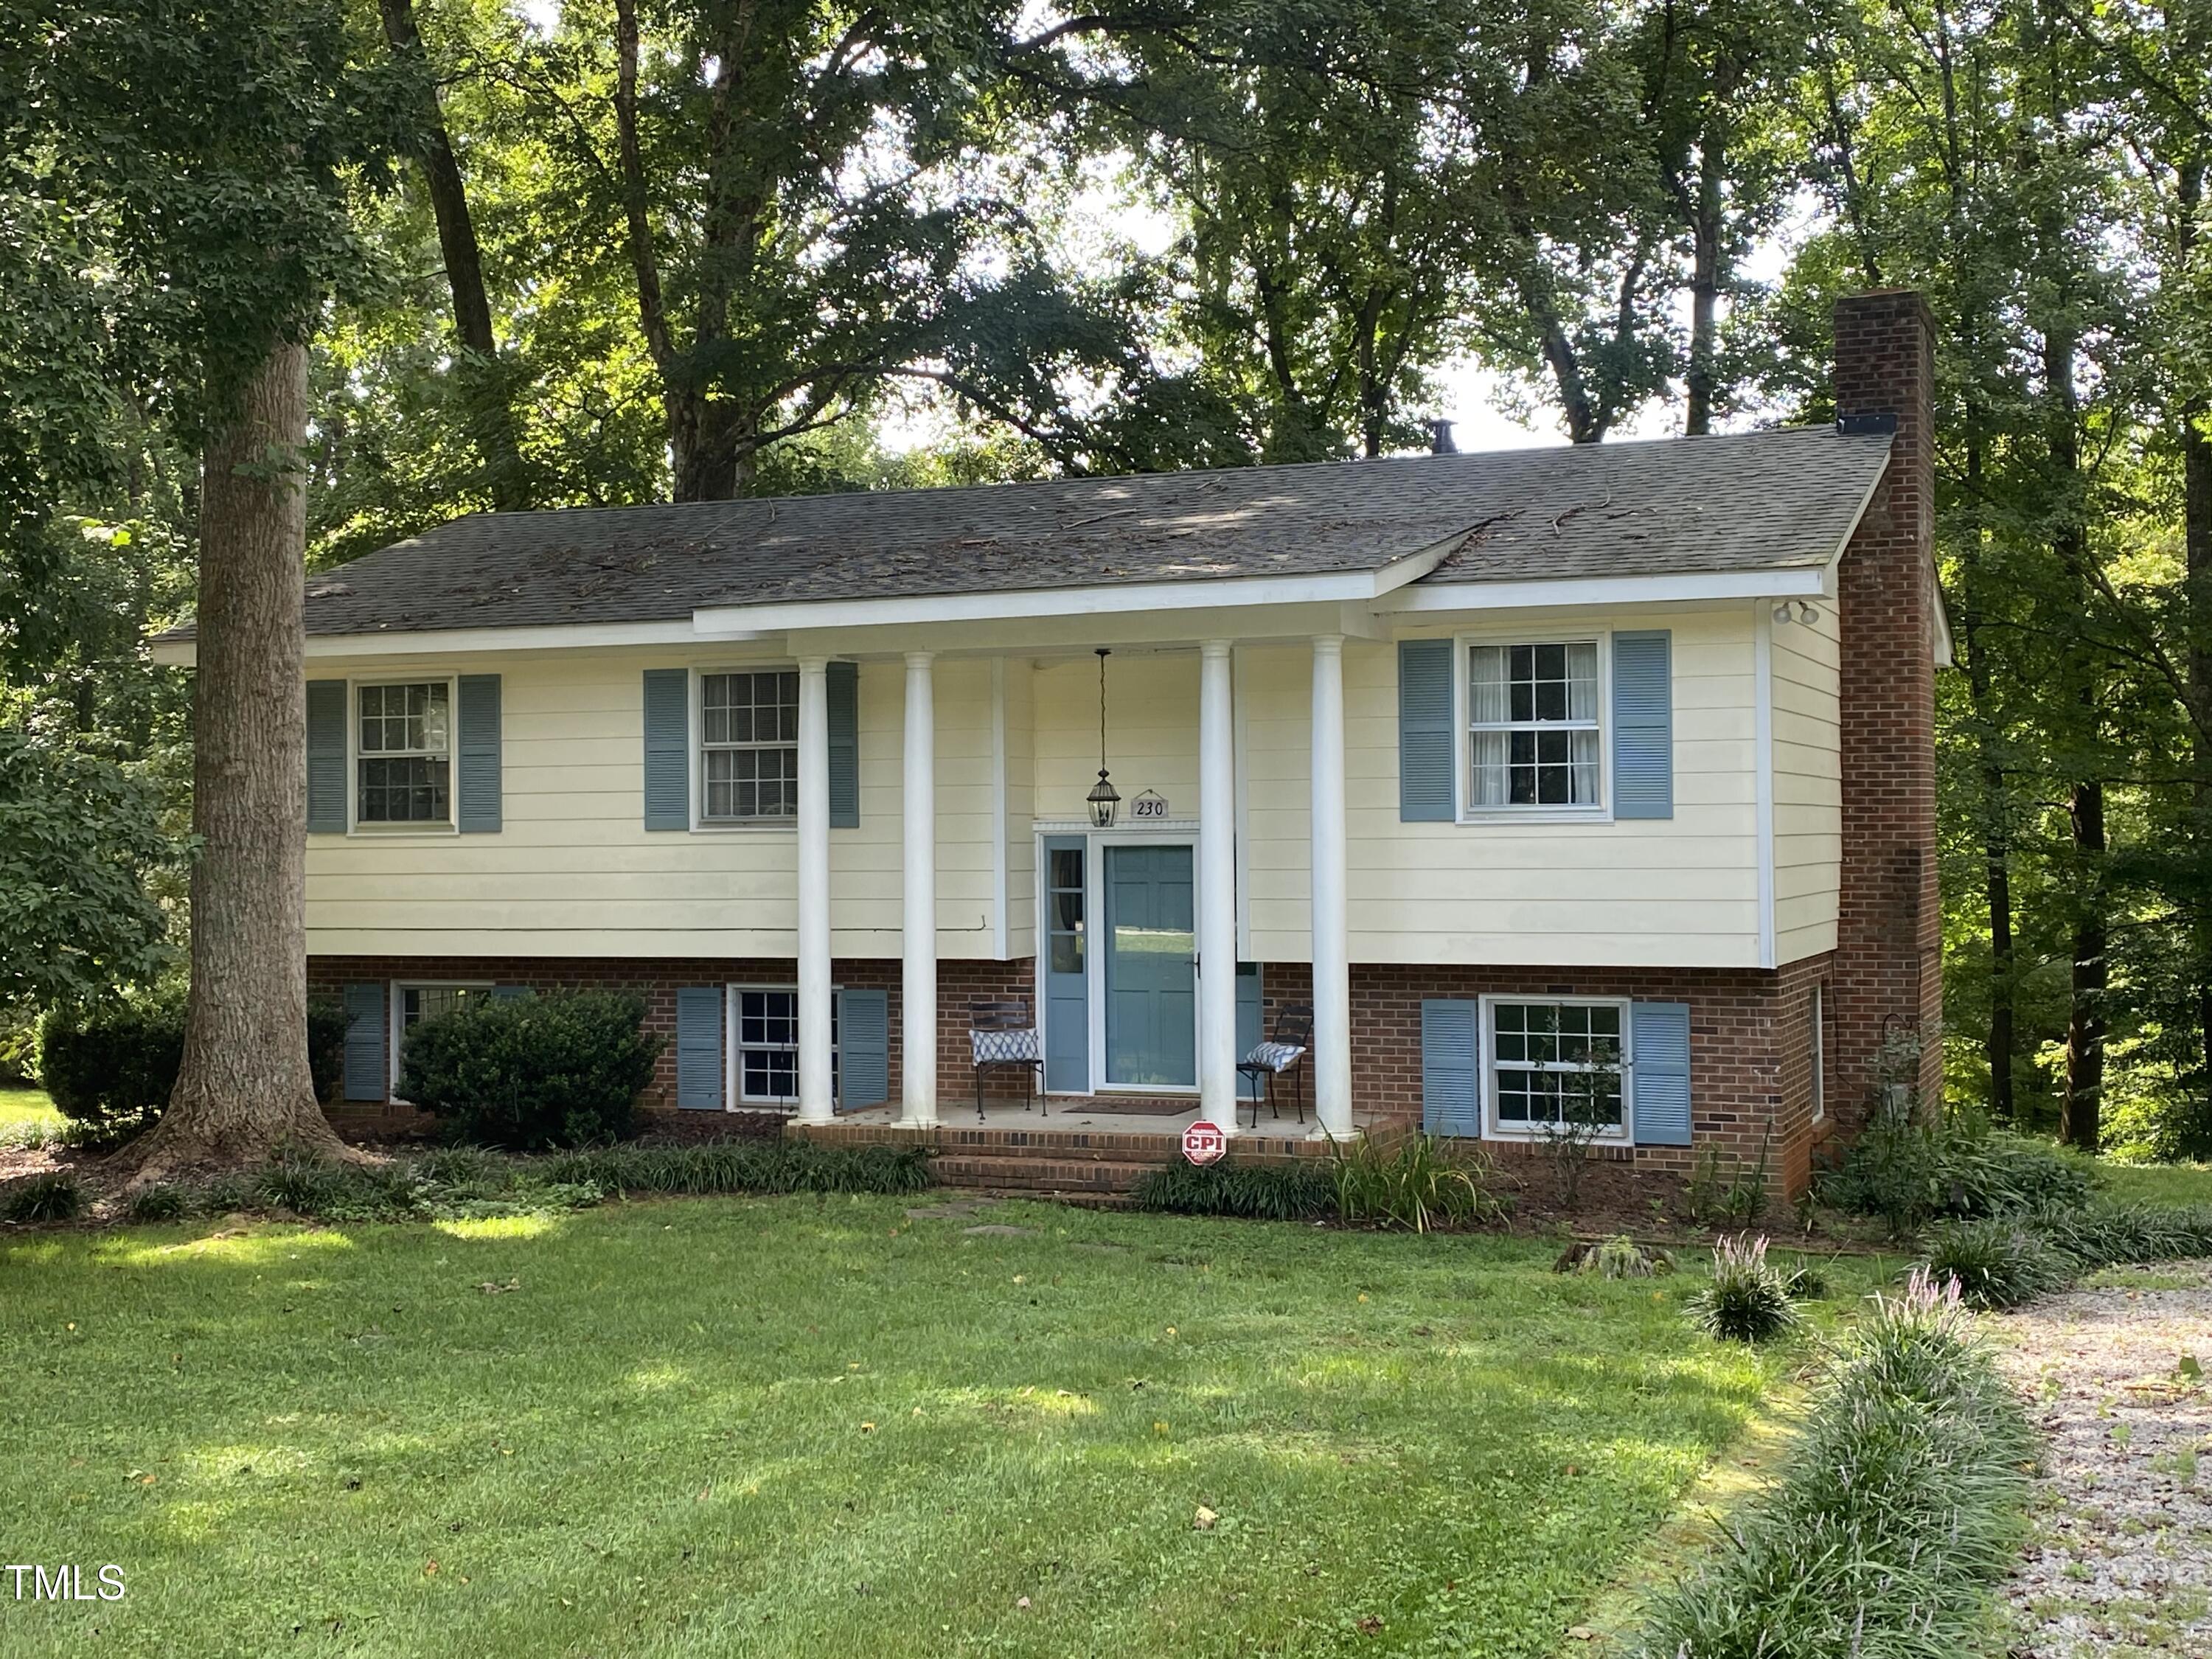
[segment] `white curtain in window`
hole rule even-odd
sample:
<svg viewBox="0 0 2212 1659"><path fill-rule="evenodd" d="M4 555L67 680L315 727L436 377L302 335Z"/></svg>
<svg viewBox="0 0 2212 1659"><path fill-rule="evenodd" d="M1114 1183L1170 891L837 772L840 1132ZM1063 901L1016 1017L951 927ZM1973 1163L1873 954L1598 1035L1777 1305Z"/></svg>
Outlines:
<svg viewBox="0 0 2212 1659"><path fill-rule="evenodd" d="M1472 732L1471 805L1477 807L1504 805L1508 801L1508 761L1510 733L1501 730Z"/></svg>
<svg viewBox="0 0 2212 1659"><path fill-rule="evenodd" d="M1595 642L1571 643L1566 647L1569 682L1569 719L1578 721L1597 720L1597 651Z"/></svg>
<svg viewBox="0 0 2212 1659"><path fill-rule="evenodd" d="M1508 720L1508 653L1503 646L1477 646L1471 647L1469 720L1475 725Z"/></svg>
<svg viewBox="0 0 2212 1659"><path fill-rule="evenodd" d="M1578 805L1595 805L1599 802L1598 777L1600 736L1595 731L1581 731L1571 733L1572 750L1572 802Z"/></svg>

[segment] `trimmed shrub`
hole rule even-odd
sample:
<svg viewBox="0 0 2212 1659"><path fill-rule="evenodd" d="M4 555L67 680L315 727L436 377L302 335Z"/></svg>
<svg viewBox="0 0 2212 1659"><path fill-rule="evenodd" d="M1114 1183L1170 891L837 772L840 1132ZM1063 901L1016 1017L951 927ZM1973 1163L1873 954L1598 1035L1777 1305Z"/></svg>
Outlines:
<svg viewBox="0 0 2212 1659"><path fill-rule="evenodd" d="M1756 1343L1782 1335L1796 1328L1800 1318L1782 1272L1768 1261L1766 1237L1723 1239L1714 1249L1712 1285L1691 1299L1688 1310L1702 1328L1717 1339Z"/></svg>
<svg viewBox="0 0 2212 1659"><path fill-rule="evenodd" d="M1316 1163L1243 1164L1225 1161L1201 1167L1178 1162L1149 1170L1139 1179L1131 1196L1139 1208L1182 1214L1275 1220L1316 1220L1337 1211L1339 1188L1332 1170Z"/></svg>
<svg viewBox="0 0 2212 1659"><path fill-rule="evenodd" d="M166 1104L180 1065L185 1036L185 995L181 987L171 987L142 996L125 997L85 1009L50 1008L40 1020L39 1066L43 1084L59 1111L76 1121L100 1130L143 1127L156 1119Z"/></svg>
<svg viewBox="0 0 2212 1659"><path fill-rule="evenodd" d="M682 1194L732 1193L912 1194L929 1186L927 1148L877 1146L849 1146L749 1138L681 1146L614 1146L571 1153L551 1159L542 1169L546 1182L561 1185L592 1186L602 1193Z"/></svg>
<svg viewBox="0 0 2212 1659"><path fill-rule="evenodd" d="M562 995L471 1000L410 1029L402 1048L401 1094L441 1119L447 1132L461 1140L519 1150L579 1146L627 1137L632 1131L635 1102L651 1080L661 1042L643 1030L644 1006L635 997L584 992Z"/></svg>
<svg viewBox="0 0 2212 1659"><path fill-rule="evenodd" d="M2030 1228L2008 1218L1947 1224L1932 1231L1923 1264L1936 1282L1955 1281L1967 1304L1983 1309L2002 1310L2016 1307L2045 1292L2063 1287L2074 1275L2073 1263Z"/></svg>
<svg viewBox="0 0 2212 1659"><path fill-rule="evenodd" d="M126 997L85 1010L49 1009L39 1026L39 1069L58 1111L96 1131L136 1131L152 1125L166 1107L181 1063L185 1039L186 991L173 983L143 996ZM342 1005L334 998L315 997L307 1003L308 1048L311 1073L318 1100L329 1100L337 1091L342 1074L345 1019Z"/></svg>
<svg viewBox="0 0 2212 1659"><path fill-rule="evenodd" d="M2045 1209L2026 1218L2039 1236L2081 1273L2120 1263L2144 1262L2212 1255L2212 1206L2166 1206L2145 1204L2104 1203L2077 1209Z"/></svg>
<svg viewBox="0 0 2212 1659"><path fill-rule="evenodd" d="M1956 1292L1917 1271L1902 1297L1877 1302L1830 1360L1803 1436L1777 1485L1720 1534L1714 1557L1698 1573L1658 1600L1637 1649L1641 1659L1946 1659L1984 1650L1993 1587L2008 1573L2024 1535L2034 1438L2020 1406L1974 1337Z"/></svg>
<svg viewBox="0 0 2212 1659"><path fill-rule="evenodd" d="M85 1196L76 1177L65 1170L52 1170L21 1178L0 1188L0 1220L21 1223L64 1222L76 1218L85 1209Z"/></svg>

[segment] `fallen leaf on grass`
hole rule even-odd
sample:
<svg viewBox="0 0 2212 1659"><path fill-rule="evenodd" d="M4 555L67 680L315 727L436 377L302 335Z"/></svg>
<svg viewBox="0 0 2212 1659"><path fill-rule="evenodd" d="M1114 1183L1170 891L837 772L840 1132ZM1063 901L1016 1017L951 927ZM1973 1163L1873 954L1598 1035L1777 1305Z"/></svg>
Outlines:
<svg viewBox="0 0 2212 1659"><path fill-rule="evenodd" d="M1193 1522L1194 1529L1209 1532L1214 1528L1219 1517L1216 1511L1202 1504L1196 1509Z"/></svg>
<svg viewBox="0 0 2212 1659"><path fill-rule="evenodd" d="M516 1291L521 1288L519 1278L512 1278L503 1285L489 1281L482 1282L477 1287L483 1294L494 1295Z"/></svg>
<svg viewBox="0 0 2212 1659"><path fill-rule="evenodd" d="M1358 1621L1357 1628L1361 1634L1370 1636L1379 1635L1383 1628L1383 1622L1377 1617L1370 1614L1364 1617Z"/></svg>

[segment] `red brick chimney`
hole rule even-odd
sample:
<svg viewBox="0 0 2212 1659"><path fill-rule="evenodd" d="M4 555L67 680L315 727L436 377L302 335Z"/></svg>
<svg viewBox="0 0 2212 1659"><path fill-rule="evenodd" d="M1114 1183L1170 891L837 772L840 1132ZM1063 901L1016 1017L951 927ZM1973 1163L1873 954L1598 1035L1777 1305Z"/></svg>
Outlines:
<svg viewBox="0 0 2212 1659"><path fill-rule="evenodd" d="M1863 1121L1879 1082L1877 1058L1886 1039L1917 1032L1922 1043L1917 1080L1925 1103L1941 1099L1941 918L1937 884L1934 678L1938 608L1934 574L1933 319L1917 292L1893 289L1850 296L1835 306L1833 383L1838 423L1845 429L1895 429L1888 467L1839 563L1842 861L1838 946L1833 965L1832 1097L1840 1128L1850 1133Z"/></svg>

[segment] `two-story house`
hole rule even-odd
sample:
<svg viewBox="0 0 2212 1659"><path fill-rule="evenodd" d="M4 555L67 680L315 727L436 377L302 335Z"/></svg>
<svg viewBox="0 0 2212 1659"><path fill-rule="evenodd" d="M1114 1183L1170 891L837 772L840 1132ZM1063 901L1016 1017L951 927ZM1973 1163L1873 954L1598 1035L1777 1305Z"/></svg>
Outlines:
<svg viewBox="0 0 2212 1659"><path fill-rule="evenodd" d="M1172 1127L1176 1113L1237 1124L1238 1060L1289 1004L1312 1006L1305 1095L1319 1133L1390 1121L1523 1147L1570 1104L1595 1103L1614 1161L1678 1180L1704 1149L1772 1159L1777 1187L1802 1187L1817 1140L1861 1110L1884 1037L1936 1029L1939 994L1931 685L1947 646L1931 562L1930 328L1917 295L1883 292L1838 307L1833 426L1650 442L905 492L468 516L313 580L307 602L309 975L349 1010L345 1097L386 1100L406 1027L461 998L511 988L622 988L641 994L671 1042L653 1104L674 1113L781 1109L810 1124L868 1113L921 1132L975 1110L969 1031L976 1000L1026 1002L1040 1028L1047 1121ZM165 660L191 661L188 629L156 646ZM1026 1109L994 1075L992 1115Z"/></svg>

